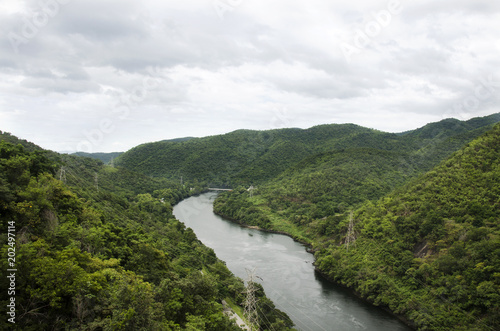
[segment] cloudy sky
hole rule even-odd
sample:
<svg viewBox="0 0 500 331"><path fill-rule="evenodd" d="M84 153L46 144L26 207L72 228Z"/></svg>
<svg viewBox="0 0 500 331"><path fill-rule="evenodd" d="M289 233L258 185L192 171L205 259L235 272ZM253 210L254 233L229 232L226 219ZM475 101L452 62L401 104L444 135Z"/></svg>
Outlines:
<svg viewBox="0 0 500 331"><path fill-rule="evenodd" d="M240 128L261 130L288 127L304 128L327 123L352 123L389 132L401 132L452 116L462 120L500 112L500 2L489 0L308 0L164 0L0 0L0 130L9 132L51 150L99 152L124 151L140 143L187 136L204 136L229 132Z"/></svg>

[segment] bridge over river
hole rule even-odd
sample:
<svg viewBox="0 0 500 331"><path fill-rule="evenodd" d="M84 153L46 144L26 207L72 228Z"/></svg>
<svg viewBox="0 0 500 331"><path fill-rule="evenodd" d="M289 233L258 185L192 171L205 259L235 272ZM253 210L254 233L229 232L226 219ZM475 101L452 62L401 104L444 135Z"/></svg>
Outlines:
<svg viewBox="0 0 500 331"><path fill-rule="evenodd" d="M214 188L208 188L209 191L232 191L232 189L215 188Z"/></svg>

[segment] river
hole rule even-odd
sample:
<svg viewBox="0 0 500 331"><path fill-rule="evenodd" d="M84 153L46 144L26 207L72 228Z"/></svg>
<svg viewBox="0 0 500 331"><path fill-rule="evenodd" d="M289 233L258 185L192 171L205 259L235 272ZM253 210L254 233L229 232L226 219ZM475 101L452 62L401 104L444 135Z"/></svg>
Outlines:
<svg viewBox="0 0 500 331"><path fill-rule="evenodd" d="M199 196L186 199L174 207L174 215L194 231L198 238L207 246L214 250L218 258L226 262L227 267L238 277L247 280L248 276L246 269L255 269L256 279L263 286L267 296L275 303L276 307L289 315L298 330L324 330L349 331L358 330L383 331L412 330L390 314L359 299L346 290L326 281L314 271L314 256L307 252L305 247L286 236L245 228L224 219L213 213L213 202L218 193L206 193Z"/></svg>

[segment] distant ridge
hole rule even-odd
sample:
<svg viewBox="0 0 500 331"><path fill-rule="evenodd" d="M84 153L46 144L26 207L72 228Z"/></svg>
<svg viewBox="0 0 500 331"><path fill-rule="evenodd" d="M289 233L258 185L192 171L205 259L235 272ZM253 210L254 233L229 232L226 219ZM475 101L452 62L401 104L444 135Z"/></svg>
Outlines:
<svg viewBox="0 0 500 331"><path fill-rule="evenodd" d="M428 124L418 129L404 132L400 134L403 135L418 136L424 138L434 138L438 136L448 136L452 133L463 133L467 131L471 131L485 126L500 122L500 113L496 113L488 116L473 118L464 122L454 118L445 119L438 122Z"/></svg>
<svg viewBox="0 0 500 331"><path fill-rule="evenodd" d="M194 139L196 139L196 137L181 137L183 138L178 138L163 140L160 142L183 142L188 141Z"/></svg>
<svg viewBox="0 0 500 331"><path fill-rule="evenodd" d="M87 157L99 160L106 164L110 163L113 159L123 154L123 152L100 153L93 153L78 152L70 154L76 156Z"/></svg>
<svg viewBox="0 0 500 331"><path fill-rule="evenodd" d="M389 133L371 129L352 124L328 124L315 126L308 129L296 129L288 128L262 131L238 130L225 134L199 138L181 138L143 144L133 148L117 158L115 163L127 168L153 177L180 178L203 181L210 185L224 185L230 187L240 184L249 185L263 182L276 177L285 170L306 158L321 153L354 148L372 148L399 153L418 153L418 158L425 161L417 166L417 171L428 170L432 167L468 142L478 137L500 121L500 113L488 116L464 121L449 119L427 125L419 129L400 134Z"/></svg>

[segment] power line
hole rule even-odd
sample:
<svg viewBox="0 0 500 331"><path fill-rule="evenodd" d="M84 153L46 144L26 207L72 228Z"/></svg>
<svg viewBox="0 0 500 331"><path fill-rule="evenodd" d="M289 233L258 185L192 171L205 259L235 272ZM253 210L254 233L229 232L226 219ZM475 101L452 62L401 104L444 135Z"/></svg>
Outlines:
<svg viewBox="0 0 500 331"><path fill-rule="evenodd" d="M284 307L276 307L278 308L288 315L295 318L296 321L298 321L304 325L302 327L308 328L309 330L313 330L307 325L309 325L296 315L289 311ZM280 296L282 300L283 300L287 303L293 308L299 312L302 313L301 309L298 308L294 303L289 300L279 291L275 289L273 289L273 293L276 295ZM314 324L324 331L326 331L326 329L319 324L310 316L306 314L304 314L307 319L311 321L312 324Z"/></svg>
<svg viewBox="0 0 500 331"><path fill-rule="evenodd" d="M264 312L260 309L261 308L257 306L258 311L262 314L260 315L263 316L263 320L264 319L267 321L267 325L264 321L262 322L269 327L272 331L274 331L274 329L271 323Z"/></svg>

